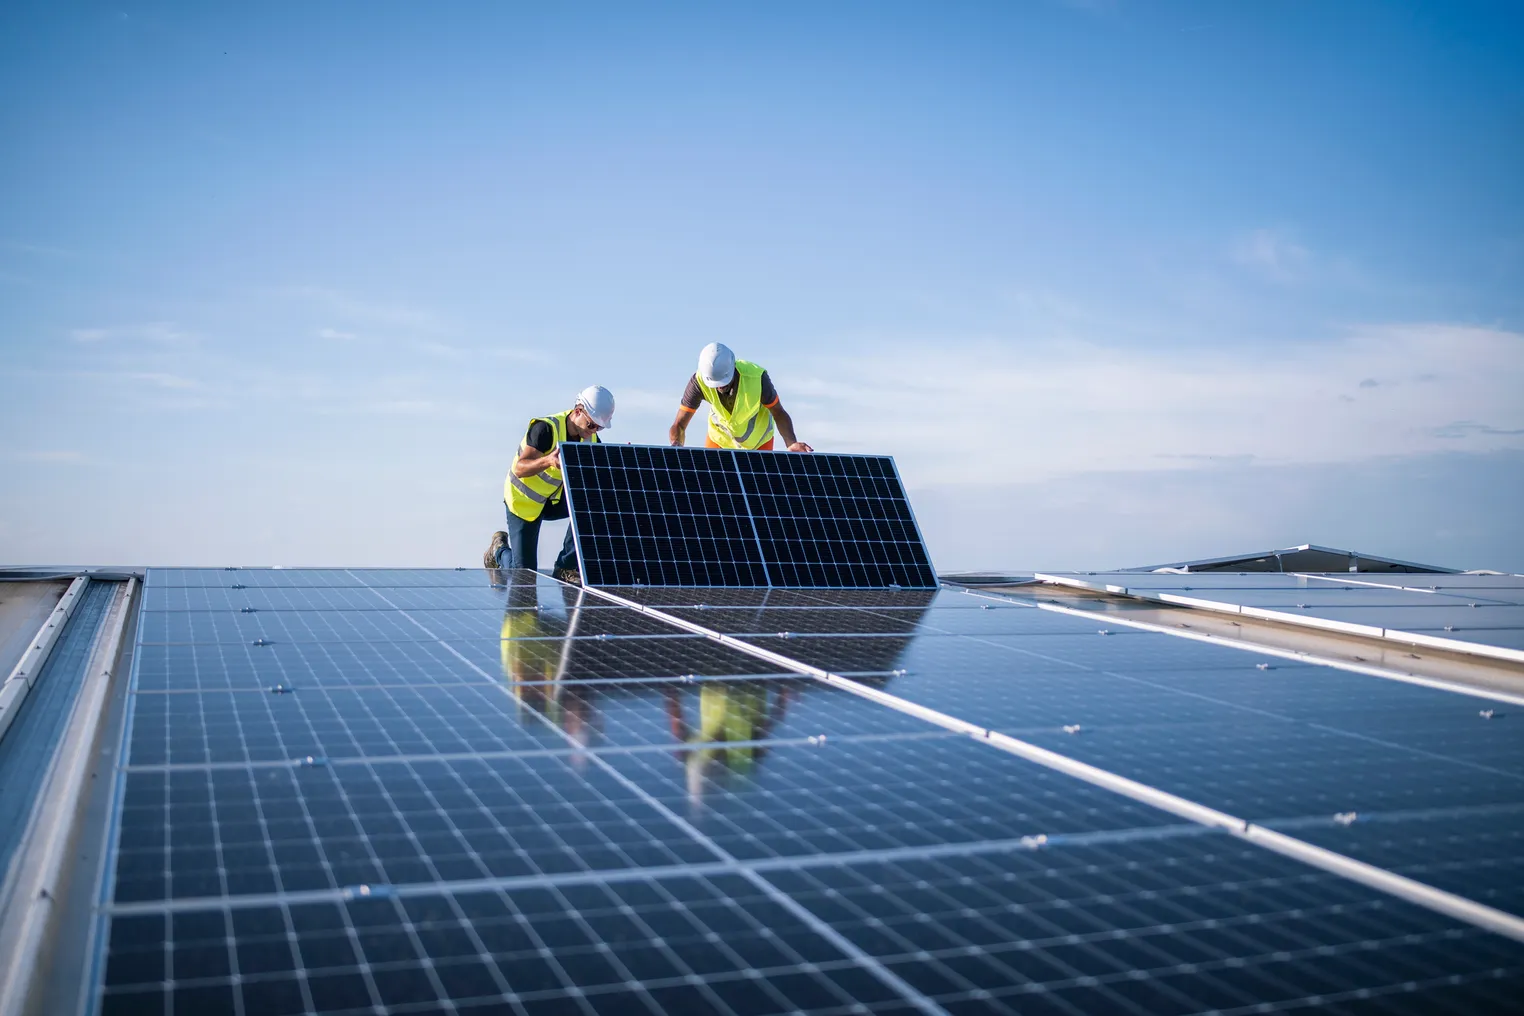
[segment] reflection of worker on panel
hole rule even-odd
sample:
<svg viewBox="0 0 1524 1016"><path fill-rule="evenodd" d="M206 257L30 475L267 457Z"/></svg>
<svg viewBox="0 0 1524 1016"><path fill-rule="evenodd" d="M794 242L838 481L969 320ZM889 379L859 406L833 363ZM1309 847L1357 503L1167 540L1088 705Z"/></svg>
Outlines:
<svg viewBox="0 0 1524 1016"><path fill-rule="evenodd" d="M767 739L775 725L784 719L789 701L795 693L789 683L709 681L701 683L699 695L699 723L696 729L686 721L680 689L670 686L666 692L666 706L671 733L678 742L696 746L675 752L686 768L688 796L691 802L698 803L702 796L706 779L720 777L725 771L748 775L766 752L765 746L759 743Z"/></svg>
<svg viewBox="0 0 1524 1016"><path fill-rule="evenodd" d="M576 743L585 747L592 737L591 704L587 696L567 693L564 680L585 592L560 584L545 587L546 603L542 609L538 577L524 570L504 572L512 576L500 636L502 672L516 701L550 720Z"/></svg>

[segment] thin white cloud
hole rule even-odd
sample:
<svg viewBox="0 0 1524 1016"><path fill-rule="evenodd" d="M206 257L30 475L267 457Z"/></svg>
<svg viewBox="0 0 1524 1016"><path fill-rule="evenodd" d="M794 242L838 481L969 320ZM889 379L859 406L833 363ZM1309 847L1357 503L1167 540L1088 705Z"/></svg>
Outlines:
<svg viewBox="0 0 1524 1016"><path fill-rule="evenodd" d="M201 388L201 384L193 379L174 374L162 372L123 372L115 376L125 379L149 384L161 388L176 390L193 390Z"/></svg>
<svg viewBox="0 0 1524 1016"><path fill-rule="evenodd" d="M458 362L488 360L545 365L552 362L551 358L540 351L503 346L495 347L480 347L462 346L436 341L421 341L412 344L416 350L443 360Z"/></svg>
<svg viewBox="0 0 1524 1016"><path fill-rule="evenodd" d="M37 450L16 453L13 457L20 461L42 463L77 464L85 462L86 458L82 453L76 450Z"/></svg>
<svg viewBox="0 0 1524 1016"><path fill-rule="evenodd" d="M609 386L615 395L616 413L645 414L664 414L670 418L675 415L679 399L682 393L681 388L667 391Z"/></svg>
<svg viewBox="0 0 1524 1016"><path fill-rule="evenodd" d="M1187 355L1164 349L1118 348L1079 342L1023 343L939 341L883 348L872 358L791 365L785 398L802 439L831 450L893 451L917 482L996 485L1091 472L1199 468L1230 462L1313 464L1462 450L1484 452L1524 447L1524 333L1442 324L1363 326L1326 340L1248 351L1231 346ZM1374 376L1384 380L1375 388L1361 385Z"/></svg>
<svg viewBox="0 0 1524 1016"><path fill-rule="evenodd" d="M1262 228L1251 231L1237 238L1231 246L1230 257L1236 263L1267 279L1278 282L1291 282L1303 276L1309 267L1311 256L1307 248L1299 244L1286 230Z"/></svg>
<svg viewBox="0 0 1524 1016"><path fill-rule="evenodd" d="M317 414L323 416L369 416L402 417L470 423L495 422L500 418L496 415L466 403L456 403L426 398L401 396L394 398L359 399L336 402L314 408Z"/></svg>
<svg viewBox="0 0 1524 1016"><path fill-rule="evenodd" d="M1524 428L1500 428L1471 421L1457 421L1434 429L1433 433L1437 437L1453 440L1466 438L1477 435L1509 437L1524 437Z"/></svg>
<svg viewBox="0 0 1524 1016"><path fill-rule="evenodd" d="M300 299L314 304L343 319L396 328L430 331L439 330L440 324L438 316L431 312L414 306L386 301L379 301L338 290L316 286L300 286L285 291Z"/></svg>
<svg viewBox="0 0 1524 1016"><path fill-rule="evenodd" d="M139 341L166 345L196 342L197 336L173 323L160 321L133 325L75 328L68 333L75 342L87 344L111 341Z"/></svg>
<svg viewBox="0 0 1524 1016"><path fill-rule="evenodd" d="M317 337L328 340L339 341L350 341L358 338L357 333L331 328L325 327L318 329L315 333Z"/></svg>
<svg viewBox="0 0 1524 1016"><path fill-rule="evenodd" d="M0 248L21 253L49 257L77 257L79 252L56 246L23 242L10 240L0 240Z"/></svg>

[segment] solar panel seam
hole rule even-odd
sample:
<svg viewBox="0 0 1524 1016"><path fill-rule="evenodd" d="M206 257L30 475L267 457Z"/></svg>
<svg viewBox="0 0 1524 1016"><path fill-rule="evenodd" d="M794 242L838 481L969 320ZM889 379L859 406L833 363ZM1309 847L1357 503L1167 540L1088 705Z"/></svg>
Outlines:
<svg viewBox="0 0 1524 1016"><path fill-rule="evenodd" d="M388 894L399 896L423 896L445 891L509 890L540 887L612 884L683 875L732 873L743 868L757 873L786 872L853 865L1011 854L1187 838L1222 836L1220 832L1193 823L1138 829L1106 830L1038 838L1031 836L994 840L771 857L689 862L683 864L544 873L533 875L445 879L384 884ZM349 901L356 898L357 885L349 884L323 889L296 889L144 901L112 901L102 906L101 912L116 916L197 910L213 904L243 910L273 904ZM1313 883L1329 876L1309 867L1302 879ZM1265 884L1285 885L1286 878L1278 876ZM1138 890L1155 899L1159 890Z"/></svg>
<svg viewBox="0 0 1524 1016"><path fill-rule="evenodd" d="M706 835L597 756L594 760L630 790L694 839L731 864L733 870L768 895L844 954L856 960L887 985L902 994L905 999L922 1012L947 1015L945 1011L898 976L883 966L836 930L774 887L759 875L740 866L733 857Z"/></svg>
<svg viewBox="0 0 1524 1016"><path fill-rule="evenodd" d="M726 450L601 445L567 447L567 496L584 579L589 585L652 584L683 585L873 587L934 587L936 579L919 532L904 495L896 468L881 457L820 454L806 457ZM731 499L700 499L689 512L681 499L692 493L671 479L671 466L639 465L643 459L677 462L680 476L689 468L700 477L730 474L733 481L709 485ZM630 535L625 515L640 516L647 502L627 504L611 514L607 502L645 479L662 492L657 505L661 512L639 522L650 533ZM668 537L673 532L711 533L723 511L728 511L726 551L716 544L697 558L677 546L692 547L685 537ZM623 459L637 463L633 468L609 468L602 460ZM744 530L736 532L736 521L745 515ZM820 496L821 484L830 484L830 494Z"/></svg>
<svg viewBox="0 0 1524 1016"><path fill-rule="evenodd" d="M795 668L870 699L968 735L1003 750L1188 819L1215 827L1274 851L1505 936L1524 942L1524 919L1267 828L1255 826L1245 820L1021 740L958 719L861 684L677 618L595 587L591 592L664 618L687 630L706 632L714 639Z"/></svg>
<svg viewBox="0 0 1524 1016"><path fill-rule="evenodd" d="M844 937L774 888L757 874L742 871L742 875L782 905L843 953L857 960L884 983L900 993L914 1006L924 1012L945 1014L945 1010L931 1002L895 974L884 968ZM716 845L710 838L642 789L599 756L593 754L592 761L676 827L717 856L733 863L735 859ZM408 618L424 630L429 630L414 619ZM375 592L385 601L385 595Z"/></svg>
<svg viewBox="0 0 1524 1016"><path fill-rule="evenodd" d="M595 747L444 751L390 754L215 762L149 763L129 764L124 771L130 773L284 771L315 765L326 767L367 766L374 763L580 757L595 752L602 754L671 754L672 744L623 744L602 744ZM770 737L762 739L685 742L682 750L726 749L731 750L759 747L797 747L816 746L819 735L799 735L791 737ZM955 736L945 731L934 730L921 733L838 733L830 735L834 744L849 744L888 742L898 743L942 739Z"/></svg>
<svg viewBox="0 0 1524 1016"><path fill-rule="evenodd" d="M776 584L773 580L767 564L766 553L757 527L755 514L751 507L750 496L746 489L746 485L739 466L739 458L732 456L732 464L735 468L742 500L751 529L753 538L756 543L766 585L771 586Z"/></svg>

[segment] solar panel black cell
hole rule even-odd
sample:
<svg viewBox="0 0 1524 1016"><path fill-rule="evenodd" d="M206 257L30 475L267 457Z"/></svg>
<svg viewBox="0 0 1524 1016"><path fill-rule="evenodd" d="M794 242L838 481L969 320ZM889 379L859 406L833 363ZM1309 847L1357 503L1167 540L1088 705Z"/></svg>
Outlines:
<svg viewBox="0 0 1524 1016"><path fill-rule="evenodd" d="M911 1011L909 1003L799 918L741 876L716 873L701 877L638 878L605 884L570 884L502 891L439 892L390 898L188 910L171 915L119 916L112 921L110 958L101 1003L104 1016L122 1014L424 1011L472 1013L710 1013L768 1016L802 1012L848 1013L869 1002L875 1012Z"/></svg>
<svg viewBox="0 0 1524 1016"><path fill-rule="evenodd" d="M735 456L744 480L749 504L773 585L800 587L876 587L931 588L937 583L891 458L848 455L773 455L758 453Z"/></svg>
<svg viewBox="0 0 1524 1016"><path fill-rule="evenodd" d="M569 444L561 449L585 581L595 585L762 586L768 584L732 454L716 450Z"/></svg>
<svg viewBox="0 0 1524 1016"><path fill-rule="evenodd" d="M1341 996L1382 999L1370 1012L1505 1011L1520 982L1517 945L1475 930L1458 933L1442 918L1271 854L1213 836L874 864L856 864L769 873L769 878L853 943L950 1011L1064 1013L1241 1012L1331 1006ZM1419 971L1444 969L1437 977Z"/></svg>
<svg viewBox="0 0 1524 1016"><path fill-rule="evenodd" d="M933 588L937 582L891 458L828 454L798 455L704 449L575 444L563 447L569 501L585 580L592 585L859 587Z"/></svg>
<svg viewBox="0 0 1524 1016"><path fill-rule="evenodd" d="M687 760L679 767L664 752L609 753L608 763L657 801L685 816L692 826L730 856L747 861L872 850L919 849L1063 833L1160 828L1178 822L1171 815L1072 780L1039 766L993 752L968 738L951 734L945 737L799 742L771 746L763 763L737 766L733 760Z"/></svg>

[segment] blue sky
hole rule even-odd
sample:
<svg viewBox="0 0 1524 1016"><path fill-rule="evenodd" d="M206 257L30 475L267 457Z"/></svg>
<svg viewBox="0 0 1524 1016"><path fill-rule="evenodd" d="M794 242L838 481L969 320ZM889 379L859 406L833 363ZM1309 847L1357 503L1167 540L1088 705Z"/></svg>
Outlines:
<svg viewBox="0 0 1524 1016"><path fill-rule="evenodd" d="M0 32L0 563L473 564L501 518L501 478L528 417L565 407L584 384L607 384L619 399L613 440L660 443L701 345L720 339L771 370L802 437L821 449L895 454L941 568L1112 567L1317 542L1461 567L1524 567L1524 9L1513 3L1034 3L5 5Z"/></svg>

